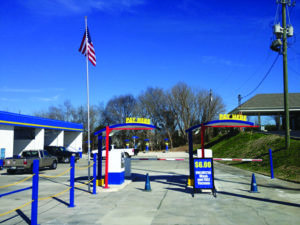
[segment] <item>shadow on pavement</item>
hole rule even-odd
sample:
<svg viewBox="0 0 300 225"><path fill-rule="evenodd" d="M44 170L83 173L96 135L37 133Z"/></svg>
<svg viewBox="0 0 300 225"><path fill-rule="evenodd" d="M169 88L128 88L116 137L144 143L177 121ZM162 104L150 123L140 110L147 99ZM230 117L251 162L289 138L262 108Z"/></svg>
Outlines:
<svg viewBox="0 0 300 225"><path fill-rule="evenodd" d="M60 203L61 203L69 207L69 203L66 202L56 197L53 197L53 199L54 199Z"/></svg>
<svg viewBox="0 0 300 225"><path fill-rule="evenodd" d="M162 171L154 170L144 169L140 169L132 167L131 169L134 170L138 170L148 172L153 172L162 173ZM182 174L171 172L167 172L168 174L173 175L175 174L182 175Z"/></svg>
<svg viewBox="0 0 300 225"><path fill-rule="evenodd" d="M298 188L293 188L285 187L280 185L274 184L268 185L264 185L257 182L257 184L259 187L272 188L287 190L294 191L300 191L300 189ZM217 178L215 176L214 180L217 181L232 183L234 183L246 185L250 185L251 183L251 179L249 176L249 183L244 182L240 182L229 180L228 180Z"/></svg>
<svg viewBox="0 0 300 225"><path fill-rule="evenodd" d="M150 181L154 181L163 183L176 185L181 186L186 186L187 180L187 176L185 175L171 175L173 174L167 175L153 175L149 174ZM145 182L146 176L146 174L144 174L132 173L132 180L135 182Z"/></svg>
<svg viewBox="0 0 300 225"><path fill-rule="evenodd" d="M7 222L19 216L17 215L13 215L15 216L12 216L4 220L0 220L0 224L9 224L5 222ZM30 220L29 219L29 223L25 220L24 220L27 224L30 224ZM27 215L26 218L28 218Z"/></svg>
<svg viewBox="0 0 300 225"><path fill-rule="evenodd" d="M289 206L296 207L300 207L300 204L293 203L280 201L276 200L274 200L262 198L250 196L239 194L232 193L223 191L219 191L216 193L220 194L232 196L242 198L254 200L270 203L279 204Z"/></svg>
<svg viewBox="0 0 300 225"><path fill-rule="evenodd" d="M154 182L169 185L171 185L165 188L165 189L173 191L176 191L189 194L192 194L192 188L188 188L186 184L187 184L187 176L185 175L149 175L149 178L151 182ZM146 180L146 175L143 174L133 173L132 172L133 182L145 182ZM144 191L144 189L140 188L136 188L139 190Z"/></svg>
<svg viewBox="0 0 300 225"><path fill-rule="evenodd" d="M16 212L18 215L15 215L11 217L1 221L0 219L0 224L4 223L2 224L5 224L9 222L7 221L11 221L10 220L15 218L19 216L23 219L26 224L31 224L31 220L19 209L17 209Z"/></svg>
<svg viewBox="0 0 300 225"><path fill-rule="evenodd" d="M21 218L28 224L31 224L31 220L19 209L17 210L16 211Z"/></svg>

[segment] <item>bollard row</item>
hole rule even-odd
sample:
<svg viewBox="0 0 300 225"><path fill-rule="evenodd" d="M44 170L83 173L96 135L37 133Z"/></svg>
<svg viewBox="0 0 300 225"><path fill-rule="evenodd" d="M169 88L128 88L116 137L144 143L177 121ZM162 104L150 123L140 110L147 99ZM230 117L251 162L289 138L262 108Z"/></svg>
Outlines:
<svg viewBox="0 0 300 225"><path fill-rule="evenodd" d="M94 163L88 167L93 166L93 170L94 174L92 179L79 185L75 185L75 168L80 169L84 169L89 167L79 168L81 167L75 167L75 156L71 156L70 168L63 172L59 174L54 176L44 175L39 175L39 160L33 160L33 175L27 177L21 181L6 185L0 187L1 188L12 186L23 182L31 178L32 178L32 186L25 188L6 193L0 195L0 197L12 194L30 189L32 189L32 200L14 209L4 213L0 214L0 217L6 215L24 207L31 204L31 224L36 225L38 218L37 219L38 213L38 201L49 199L56 197L70 191L70 200L69 207L75 207L74 202L75 187L82 186L88 184L93 181L93 193L91 194L96 194L96 157L94 157ZM57 194L42 198L38 198L39 180L39 176L49 178L53 178L61 176L65 174L70 171L70 186L65 190L58 193Z"/></svg>

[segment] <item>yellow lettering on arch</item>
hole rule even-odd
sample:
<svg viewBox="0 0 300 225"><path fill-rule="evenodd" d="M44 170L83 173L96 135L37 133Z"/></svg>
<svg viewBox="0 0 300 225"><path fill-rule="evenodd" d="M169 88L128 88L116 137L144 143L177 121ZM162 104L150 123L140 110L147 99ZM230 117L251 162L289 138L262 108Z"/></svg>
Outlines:
<svg viewBox="0 0 300 225"><path fill-rule="evenodd" d="M219 114L219 120L236 120L247 121L247 117L246 115L232 114Z"/></svg>
<svg viewBox="0 0 300 225"><path fill-rule="evenodd" d="M150 119L144 118L129 117L127 118L126 119L126 123L139 123L146 124L150 124Z"/></svg>

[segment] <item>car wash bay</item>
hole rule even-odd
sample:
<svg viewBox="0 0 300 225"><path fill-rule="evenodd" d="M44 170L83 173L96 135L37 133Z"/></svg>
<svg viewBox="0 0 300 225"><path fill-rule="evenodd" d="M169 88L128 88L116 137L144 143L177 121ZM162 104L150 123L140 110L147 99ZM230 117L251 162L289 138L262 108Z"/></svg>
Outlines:
<svg viewBox="0 0 300 225"><path fill-rule="evenodd" d="M4 148L4 157L11 157L14 155L18 155L22 150L27 149L42 149L46 146L59 146L72 147L76 149L81 150L82 146L82 138L83 124L72 123L63 121L49 119L6 112L0 111L0 147L2 151Z"/></svg>

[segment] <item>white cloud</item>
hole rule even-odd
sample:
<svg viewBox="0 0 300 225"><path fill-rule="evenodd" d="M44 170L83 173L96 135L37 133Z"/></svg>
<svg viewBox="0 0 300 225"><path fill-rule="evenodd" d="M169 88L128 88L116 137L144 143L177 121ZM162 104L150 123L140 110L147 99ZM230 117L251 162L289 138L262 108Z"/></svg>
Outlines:
<svg viewBox="0 0 300 225"><path fill-rule="evenodd" d="M43 90L37 89L30 89L16 88L12 88L2 87L0 90L2 92L18 93L37 93L42 91Z"/></svg>
<svg viewBox="0 0 300 225"><path fill-rule="evenodd" d="M132 11L133 7L144 4L146 0L45 0L41 1L33 0L20 0L19 2L28 8L36 13L47 15L62 15L79 14L83 14L88 13L92 11L106 11L110 12L123 11Z"/></svg>
<svg viewBox="0 0 300 225"><path fill-rule="evenodd" d="M2 97L1 96L0 101L7 102L11 102L20 101L18 99L14 99Z"/></svg>
<svg viewBox="0 0 300 225"><path fill-rule="evenodd" d="M35 101L52 102L57 101L60 96L61 95L55 95L57 96L49 97L35 97L31 99Z"/></svg>
<svg viewBox="0 0 300 225"><path fill-rule="evenodd" d="M201 61L202 63L207 64L216 64L230 66L241 67L245 67L246 65L239 63L237 63L231 60L225 59L215 56L202 56Z"/></svg>

